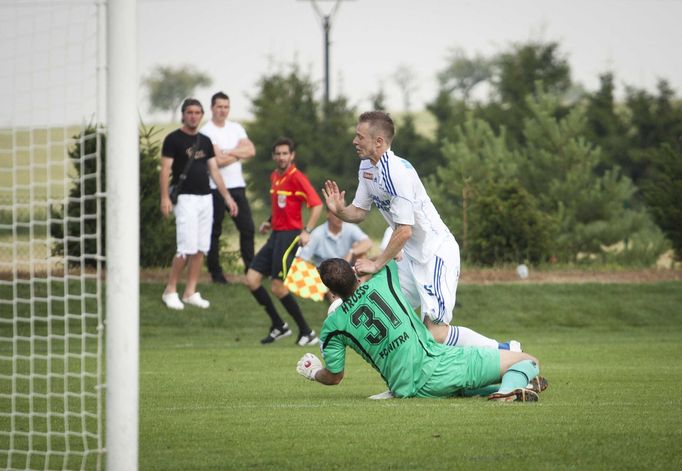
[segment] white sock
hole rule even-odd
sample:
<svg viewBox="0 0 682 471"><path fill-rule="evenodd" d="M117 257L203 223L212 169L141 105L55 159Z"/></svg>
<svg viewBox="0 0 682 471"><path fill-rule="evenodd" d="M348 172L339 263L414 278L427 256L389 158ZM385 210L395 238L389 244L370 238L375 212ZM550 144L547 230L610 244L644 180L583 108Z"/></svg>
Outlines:
<svg viewBox="0 0 682 471"><path fill-rule="evenodd" d="M452 346L468 346L498 348L499 344L496 340L488 338L468 328L460 326L454 326L450 325L448 335L444 344Z"/></svg>

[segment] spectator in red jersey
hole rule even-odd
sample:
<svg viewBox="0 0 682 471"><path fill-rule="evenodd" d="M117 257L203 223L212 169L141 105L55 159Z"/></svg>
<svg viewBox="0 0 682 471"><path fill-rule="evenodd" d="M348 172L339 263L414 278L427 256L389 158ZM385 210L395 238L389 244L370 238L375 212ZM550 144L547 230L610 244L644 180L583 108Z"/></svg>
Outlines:
<svg viewBox="0 0 682 471"><path fill-rule="evenodd" d="M306 176L295 166L294 161L296 155L294 142L289 138L281 137L272 145L272 156L276 166L270 177L271 185L270 189L272 210L270 219L260 225L260 233L265 234L268 230L272 231L266 243L255 256L246 274L246 283L258 303L263 306L271 321L271 327L267 336L261 340L261 344L268 344L292 334L288 324L280 317L268 293L262 285L263 276L270 276L272 293L277 297L298 326L299 334L296 343L300 346L313 345L319 342L317 335L310 328L305 320L298 304L284 284L283 256L296 237L300 236L300 245L305 246L310 238L310 233L315 226L322 210L322 201ZM302 220L302 206L304 202L310 210L307 223L304 227ZM288 268L294 257L296 251L292 250L286 262Z"/></svg>

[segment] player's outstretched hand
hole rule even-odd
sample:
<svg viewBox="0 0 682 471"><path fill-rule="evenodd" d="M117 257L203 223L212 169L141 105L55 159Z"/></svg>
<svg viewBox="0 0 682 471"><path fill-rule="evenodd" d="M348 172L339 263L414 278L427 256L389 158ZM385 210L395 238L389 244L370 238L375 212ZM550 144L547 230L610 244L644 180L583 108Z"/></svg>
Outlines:
<svg viewBox="0 0 682 471"><path fill-rule="evenodd" d="M336 182L335 181L327 180L324 185L322 192L328 209L332 212L336 214L345 208L345 191L340 191Z"/></svg>
<svg viewBox="0 0 682 471"><path fill-rule="evenodd" d="M315 381L315 376L318 371L322 369L322 364L319 358L315 355L311 353L307 353L298 361L296 370L300 374L311 381Z"/></svg>

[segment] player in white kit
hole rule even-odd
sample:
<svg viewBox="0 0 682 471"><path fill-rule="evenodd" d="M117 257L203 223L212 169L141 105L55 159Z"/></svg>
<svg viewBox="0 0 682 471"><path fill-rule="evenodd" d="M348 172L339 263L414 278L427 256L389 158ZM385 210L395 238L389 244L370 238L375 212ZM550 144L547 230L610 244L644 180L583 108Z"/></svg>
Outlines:
<svg viewBox="0 0 682 471"><path fill-rule="evenodd" d="M322 190L328 209L344 221L356 223L365 219L374 203L393 231L386 247L375 260L361 259L356 262L355 269L359 275L376 273L403 250L403 257L399 264L400 286L413 308L420 307L422 319L438 342L455 346L479 346L505 349L520 350L520 345L515 341L500 343L477 333L465 327L450 325L456 300L456 292L460 270L460 256L458 244L433 205L416 171L408 161L394 154L390 148L395 130L392 120L388 114L380 111L372 111L361 114L353 143L361 160L359 168L359 182L355 197L350 205L345 205L345 191L340 191L336 182L328 180Z"/></svg>

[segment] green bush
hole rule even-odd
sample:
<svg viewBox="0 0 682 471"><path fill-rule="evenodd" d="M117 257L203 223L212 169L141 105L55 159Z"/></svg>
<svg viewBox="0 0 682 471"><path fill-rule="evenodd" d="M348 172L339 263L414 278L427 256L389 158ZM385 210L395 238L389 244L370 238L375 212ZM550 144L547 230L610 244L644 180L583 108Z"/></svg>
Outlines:
<svg viewBox="0 0 682 471"><path fill-rule="evenodd" d="M504 263L526 263L537 264L549 259L552 252L552 243L556 228L555 222L540 210L536 199L521 186L519 182L505 182L507 183L492 184L483 188L481 193L474 196L470 216L470 242L464 255L467 260L476 264L489 265Z"/></svg>
<svg viewBox="0 0 682 471"><path fill-rule="evenodd" d="M677 258L682 259L682 197L682 147L675 148L670 145L666 144L650 154L649 159L652 167L643 184L643 191L645 200L656 223L671 241Z"/></svg>
<svg viewBox="0 0 682 471"><path fill-rule="evenodd" d="M140 267L148 267L169 266L175 253L176 248L175 229L171 219L164 219L160 210L159 179L160 169L159 153L161 143L157 137L160 131L152 127L148 129L142 124L140 132Z"/></svg>
<svg viewBox="0 0 682 471"><path fill-rule="evenodd" d="M608 266L613 265L624 267L644 268L655 266L661 255L670 249L670 243L658 227L651 225L627 238L622 244L618 244L613 248L607 250L603 250L597 260L598 261Z"/></svg>
<svg viewBox="0 0 682 471"><path fill-rule="evenodd" d="M97 265L100 253L104 253L106 230L105 232L106 206L103 197L106 190L106 135L101 127L91 125L74 137L75 145L67 152L78 175L74 180L66 205L54 205L51 209L52 223L50 227L50 234L55 239L54 252L65 257L65 263L69 266L83 265L93 267Z"/></svg>
<svg viewBox="0 0 682 471"><path fill-rule="evenodd" d="M50 228L50 233L56 240L54 249L57 254L67 256L65 262L70 266L81 265L81 255L85 266L95 266L98 260L97 253L104 253L106 229L106 205L102 196L105 192L106 174L106 135L103 129L91 125L79 135L74 136L76 143L69 153L77 174L69 194L67 206L54 206L51 210L53 222ZM141 267L165 266L169 265L175 252L175 229L171 221L163 218L159 208L159 141L156 137L159 131L142 125L139 144L140 160L140 263Z"/></svg>

